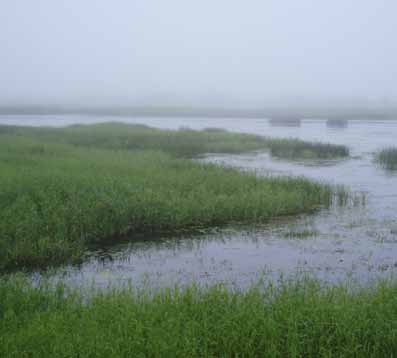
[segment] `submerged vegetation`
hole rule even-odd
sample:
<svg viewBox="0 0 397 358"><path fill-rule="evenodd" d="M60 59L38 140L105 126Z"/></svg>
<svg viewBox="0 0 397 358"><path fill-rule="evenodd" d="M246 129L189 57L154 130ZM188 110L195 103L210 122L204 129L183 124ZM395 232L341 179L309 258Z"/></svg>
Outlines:
<svg viewBox="0 0 397 358"><path fill-rule="evenodd" d="M83 147L34 139L25 136L3 135L0 142L0 217L0 269L43 266L78 259L89 244L112 240L128 235L132 240L135 233L192 230L234 222L262 222L274 217L305 212L331 204L335 191L333 187L300 178L258 177L253 174L244 174L236 170L174 157L164 152L144 150L108 150ZM340 195L345 195L342 189Z"/></svg>
<svg viewBox="0 0 397 358"><path fill-rule="evenodd" d="M234 292L220 286L207 288L193 287L183 289L166 289L153 293L128 288L103 292L90 292L88 296L68 289L61 283L55 289L44 284L34 287L19 279L0 280L0 356L7 357L123 357L314 357L395 357L397 353L397 284L382 282L371 288L349 290L345 287L322 287L318 282L306 280L266 287L254 287L245 292Z"/></svg>
<svg viewBox="0 0 397 358"><path fill-rule="evenodd" d="M395 147L390 147L392 148L387 148L380 151L375 155L375 161L383 167L388 170L397 170L397 148Z"/></svg>

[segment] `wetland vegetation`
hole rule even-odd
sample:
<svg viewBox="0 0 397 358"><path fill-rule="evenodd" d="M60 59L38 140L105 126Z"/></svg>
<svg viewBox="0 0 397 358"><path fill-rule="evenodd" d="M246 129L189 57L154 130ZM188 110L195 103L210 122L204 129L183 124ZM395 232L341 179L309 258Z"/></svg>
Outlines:
<svg viewBox="0 0 397 358"><path fill-rule="evenodd" d="M349 156L349 150L346 146L322 143L308 142L296 139L277 139L250 134L229 132L218 128L207 128L202 131L198 131L183 127L179 130L162 130L140 125L131 125L120 123L103 123L94 125L75 125L63 128L46 128L0 126L0 134L4 133L33 138L41 141L62 143L87 148L96 148L118 150L152 150L166 152L178 157L192 157L208 153L238 153L259 150L269 150L272 155L286 159L311 159L316 158L321 159L340 158Z"/></svg>
<svg viewBox="0 0 397 358"><path fill-rule="evenodd" d="M30 269L81 260L87 247L123 239L135 240L146 233L191 232L230 223L260 223L274 218L309 212L346 201L349 195L345 189L299 177L261 177L234 169L191 160L207 153L237 153L245 151L269 150L273 155L288 159L342 157L349 154L337 146L309 143L296 140L280 140L245 134L230 133L219 129L163 131L143 126L107 123L99 125L58 128L0 127L0 270ZM308 357L335 356L392 356L396 351L396 286L390 283L352 292L345 287L323 287L317 281L301 280L263 287L259 285L245 291L236 291L220 286L209 287L197 286L163 289L154 292L144 288L109 288L103 291L74 290L61 283L55 286L44 278L39 284L13 274L4 274L0 280L0 357L64 357L77 355L91 357L168 356L172 357L231 356L304 356ZM317 233L298 231L290 234L296 238L306 238Z"/></svg>
<svg viewBox="0 0 397 358"><path fill-rule="evenodd" d="M75 126L63 129L44 129L3 127L0 145L0 212L2 219L0 223L0 269L43 267L81 258L87 245L128 237L133 240L135 234L141 232L164 232L199 229L234 222L262 222L275 217L308 212L320 207L330 205L336 192L340 197L348 194L342 189L338 189L302 178L259 177L233 169L195 162L181 157L211 151L234 152L238 149L243 150L258 148L262 139L256 136L235 134L219 131L162 131L140 126L132 126L116 124L104 124L93 126Z"/></svg>
<svg viewBox="0 0 397 358"><path fill-rule="evenodd" d="M397 147L389 147L391 148L386 148L376 153L375 157L375 161L380 165L383 167L388 170L397 170Z"/></svg>
<svg viewBox="0 0 397 358"><path fill-rule="evenodd" d="M326 159L343 158L349 156L349 150L345 145L323 144L325 143L307 142L296 139L268 139L268 146L270 149L270 154L275 157L293 159Z"/></svg>
<svg viewBox="0 0 397 358"><path fill-rule="evenodd" d="M246 291L232 291L221 286L207 288L195 286L179 289L165 289L154 292L129 288L84 293L71 290L60 284L55 288L43 283L35 287L21 279L0 280L0 357L69 357L74 356L93 357L246 357L394 357L397 353L397 285L389 282L379 282L374 287L349 289L345 286L324 287L318 282L306 279L263 287L259 285Z"/></svg>

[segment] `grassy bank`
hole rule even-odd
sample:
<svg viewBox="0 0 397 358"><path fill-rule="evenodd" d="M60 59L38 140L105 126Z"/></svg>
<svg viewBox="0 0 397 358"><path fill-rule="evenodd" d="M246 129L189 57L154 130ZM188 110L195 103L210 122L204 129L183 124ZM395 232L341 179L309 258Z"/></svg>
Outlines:
<svg viewBox="0 0 397 358"><path fill-rule="evenodd" d="M69 292L65 295L65 289L61 284L55 291L44 286L34 288L20 280L4 281L0 282L0 356L5 357L123 357L317 357L395 357L397 353L397 284L380 283L375 287L364 289L351 293L344 287L321 288L318 283L309 281L297 282L263 290L253 288L245 292L232 292L221 287L205 288L190 287L184 291L169 289L150 295L146 292L138 292L128 289L103 293L93 293L89 302L83 300L81 293Z"/></svg>
<svg viewBox="0 0 397 358"><path fill-rule="evenodd" d="M386 148L376 153L375 157L375 161L380 165L386 169L389 170L397 170L397 148Z"/></svg>
<svg viewBox="0 0 397 358"><path fill-rule="evenodd" d="M331 203L335 188L300 178L260 178L234 170L174 157L166 153L145 150L119 151L83 148L34 140L21 136L2 136L0 143L0 219L0 269L43 266L78 259L88 244L106 240L113 240L126 235L133 239L134 233L190 230L233 222L261 222L279 216L306 212Z"/></svg>
<svg viewBox="0 0 397 358"><path fill-rule="evenodd" d="M275 139L249 134L235 133L215 128L208 128L202 131L195 131L190 129L172 130L161 130L141 125L131 125L119 123L104 123L93 125L76 125L63 128L41 128L0 126L0 134L5 133L31 137L41 141L70 144L81 147L124 150L158 150L180 157L192 157L207 153L240 153L244 151L263 150L269 150L272 155L287 159L310 159L315 158L324 159L345 157L349 155L349 149L344 146L329 144L307 142L295 139Z"/></svg>

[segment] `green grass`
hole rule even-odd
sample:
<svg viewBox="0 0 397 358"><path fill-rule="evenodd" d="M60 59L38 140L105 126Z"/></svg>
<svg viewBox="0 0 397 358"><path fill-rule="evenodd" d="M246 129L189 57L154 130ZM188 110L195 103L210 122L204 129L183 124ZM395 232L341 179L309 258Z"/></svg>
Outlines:
<svg viewBox="0 0 397 358"><path fill-rule="evenodd" d="M375 161L381 165L383 167L388 170L397 170L397 148L391 147L382 150L375 154Z"/></svg>
<svg viewBox="0 0 397 358"><path fill-rule="evenodd" d="M337 202L346 202L348 194L342 189L300 178L259 177L232 169L185 159L209 152L234 152L270 148L280 141L248 135L232 134L215 128L203 131L161 131L141 126L104 124L93 126L74 126L62 129L37 129L0 126L0 270L48 266L81 258L87 246L103 241L113 242L124 237L131 239L143 232L174 232L194 230L236 222L263 222L279 216L310 212ZM319 282L300 280L266 288L254 287L244 292L232 291L220 286L206 288L194 286L182 289L165 289L155 292L130 288L83 292L74 291L60 284L53 288L46 280L35 286L15 275L3 275L0 279L0 357L275 357L392 357L397 355L397 284L380 283L375 287L355 290L354 294L344 287L321 287ZM287 148L300 147L300 142L296 141ZM283 155L292 157L287 150Z"/></svg>
<svg viewBox="0 0 397 358"><path fill-rule="evenodd" d="M298 159L328 159L348 157L349 155L349 150L346 146L312 142L307 142L296 139L268 139L268 145L271 155L279 158Z"/></svg>
<svg viewBox="0 0 397 358"><path fill-rule="evenodd" d="M119 123L103 123L94 125L75 125L64 128L3 127L3 131L17 135L26 136L46 142L57 142L87 148L122 150L141 150L162 151L178 157L192 157L207 153L237 153L243 151L251 151L265 148L263 138L255 135L233 133L215 129L209 129L202 131L196 131L188 129L172 130L163 130L152 128L142 125L131 125Z"/></svg>
<svg viewBox="0 0 397 358"><path fill-rule="evenodd" d="M191 287L184 289L165 289L155 293L125 288L121 290L108 290L104 293L91 292L89 296L67 290L61 283L55 290L43 284L35 288L23 281L15 279L0 281L0 357L52 357L281 357L397 357L397 284L381 282L374 287L358 289L353 293L345 287L323 287L317 282L306 280L264 288L254 287L245 292L234 292L219 286L207 288Z"/></svg>
<svg viewBox="0 0 397 358"><path fill-rule="evenodd" d="M84 147L124 150L160 150L179 157L192 157L207 153L240 153L244 151L267 150L274 156L287 159L324 159L344 157L349 155L348 147L337 145L307 142L295 139L274 139L255 135L229 132L218 128L207 128L201 132L189 129L171 130L161 130L141 125L131 125L119 123L104 123L94 125L76 125L63 128L44 128L0 126L0 133L11 133L19 135L32 137L42 141L59 142Z"/></svg>
<svg viewBox="0 0 397 358"><path fill-rule="evenodd" d="M318 231L314 230L304 230L300 231L291 231L284 234L284 237L289 238L300 239L304 239L314 237L320 235L320 234Z"/></svg>
<svg viewBox="0 0 397 358"><path fill-rule="evenodd" d="M87 245L106 240L111 241L124 236L134 239L134 233L189 230L235 222L262 222L278 216L289 215L311 211L317 208L330 205L335 191L333 187L317 183L301 178L261 178L236 170L174 157L166 153L151 151L117 151L75 147L63 144L46 143L19 136L3 136L0 143L0 230L0 270L21 267L37 267L79 259Z"/></svg>

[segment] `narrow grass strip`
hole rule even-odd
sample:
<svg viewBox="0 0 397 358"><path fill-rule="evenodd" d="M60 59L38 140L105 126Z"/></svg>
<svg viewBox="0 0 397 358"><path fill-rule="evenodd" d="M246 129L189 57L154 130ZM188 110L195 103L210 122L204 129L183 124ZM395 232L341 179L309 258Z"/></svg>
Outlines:
<svg viewBox="0 0 397 358"><path fill-rule="evenodd" d="M228 132L217 128L208 128L202 131L197 131L186 128L178 130L162 130L140 125L131 125L120 123L102 123L93 125L75 125L64 128L35 127L14 127L0 126L0 133L12 134L35 138L45 142L59 142L83 147L124 150L158 150L166 152L178 157L193 157L201 154L212 153L238 153L257 150L269 150L272 156L288 159L326 159L347 157L349 153L347 146L304 141L297 139L276 139L250 134Z"/></svg>

